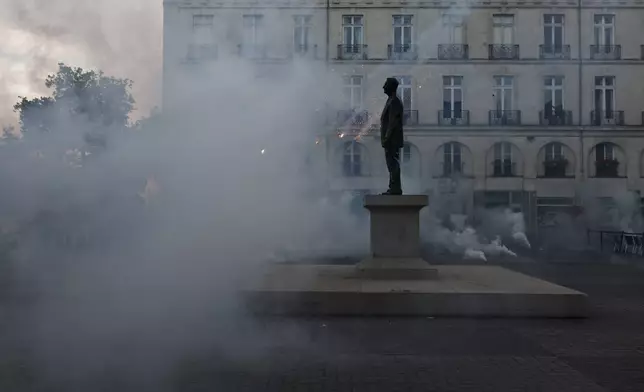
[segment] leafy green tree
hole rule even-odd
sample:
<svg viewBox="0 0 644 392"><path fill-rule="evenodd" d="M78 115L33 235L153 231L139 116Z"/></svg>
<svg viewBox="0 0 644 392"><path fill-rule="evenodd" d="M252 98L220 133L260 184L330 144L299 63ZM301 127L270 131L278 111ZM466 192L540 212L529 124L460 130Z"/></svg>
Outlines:
<svg viewBox="0 0 644 392"><path fill-rule="evenodd" d="M53 91L50 96L28 99L24 97L19 97L19 102L14 105L14 111L19 112L20 130L26 137L33 137L39 133L61 133L69 130L76 131L80 128L88 145L93 146L103 146L110 130L124 129L128 126L130 114L134 108L135 101L131 93L132 81L128 79L123 79L107 76L101 71L87 70L77 67L73 67L60 63L57 72L48 76L45 81L45 86Z"/></svg>

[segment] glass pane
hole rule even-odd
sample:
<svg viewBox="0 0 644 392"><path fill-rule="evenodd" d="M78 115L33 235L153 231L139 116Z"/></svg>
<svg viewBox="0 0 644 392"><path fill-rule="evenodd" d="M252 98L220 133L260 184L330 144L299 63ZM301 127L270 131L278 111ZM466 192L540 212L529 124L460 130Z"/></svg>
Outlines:
<svg viewBox="0 0 644 392"><path fill-rule="evenodd" d="M362 43L362 27L355 27L354 30L354 39L353 44L356 45L361 45Z"/></svg>
<svg viewBox="0 0 644 392"><path fill-rule="evenodd" d="M351 27L345 26L344 29L344 44L346 45L350 45L352 42L352 31Z"/></svg>
<svg viewBox="0 0 644 392"><path fill-rule="evenodd" d="M601 45L602 43L601 38L602 40L602 34L601 27L595 26L594 31L594 44L597 45Z"/></svg>
<svg viewBox="0 0 644 392"><path fill-rule="evenodd" d="M402 45L402 35L401 28L399 27L395 27L394 30L394 45Z"/></svg>
<svg viewBox="0 0 644 392"><path fill-rule="evenodd" d="M563 31L562 27L559 26L554 29L554 40L553 45L557 48L561 48L563 44Z"/></svg>
<svg viewBox="0 0 644 392"><path fill-rule="evenodd" d="M550 47L553 46L552 37L553 36L552 31L552 27L548 25L547 25L545 26L544 27L544 44L546 47Z"/></svg>
<svg viewBox="0 0 644 392"><path fill-rule="evenodd" d="M602 111L603 109L603 94L601 89L596 89L595 92L595 110L598 111Z"/></svg>
<svg viewBox="0 0 644 392"><path fill-rule="evenodd" d="M563 90L559 89L554 91L555 95L554 101L554 105L557 106L563 107Z"/></svg>
<svg viewBox="0 0 644 392"><path fill-rule="evenodd" d="M512 110L512 90L506 90L503 90L503 110Z"/></svg>
<svg viewBox="0 0 644 392"><path fill-rule="evenodd" d="M451 118L451 114L450 113L452 109L451 94L451 90L449 89L444 89L443 92L443 103L444 117L447 118Z"/></svg>
<svg viewBox="0 0 644 392"><path fill-rule="evenodd" d="M411 44L412 40L411 34L412 30L411 27L405 27L403 31L404 35L403 36L403 40L404 38L403 44Z"/></svg>
<svg viewBox="0 0 644 392"><path fill-rule="evenodd" d="M553 106L552 97L552 90L546 89L544 92L544 104L547 109L551 107L552 104Z"/></svg>
<svg viewBox="0 0 644 392"><path fill-rule="evenodd" d="M614 96L613 98L614 91L611 89L607 90L605 90L606 100L605 109L608 115L612 118L613 104Z"/></svg>
<svg viewBox="0 0 644 392"><path fill-rule="evenodd" d="M462 90L459 88L455 89L454 90L454 101L457 102L461 102L462 100Z"/></svg>
<svg viewBox="0 0 644 392"><path fill-rule="evenodd" d="M603 44L606 45L612 45L613 40L612 39L612 30L611 28L608 28L604 29L604 40Z"/></svg>

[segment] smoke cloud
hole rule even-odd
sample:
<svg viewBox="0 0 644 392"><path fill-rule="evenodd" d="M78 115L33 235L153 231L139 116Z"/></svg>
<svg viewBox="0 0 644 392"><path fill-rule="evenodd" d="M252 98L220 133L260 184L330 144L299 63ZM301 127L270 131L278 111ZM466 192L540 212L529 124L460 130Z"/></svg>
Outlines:
<svg viewBox="0 0 644 392"><path fill-rule="evenodd" d="M0 36L4 37L0 48L0 123L16 122L11 109L18 95L31 97L46 94L42 81L50 73L56 71L58 61L89 68L98 68L113 76L137 80L133 92L137 98L139 112L135 116L145 115L152 108L160 103L160 78L162 63L162 0L102 0L89 2L81 0L50 1L46 0L0 0Z"/></svg>

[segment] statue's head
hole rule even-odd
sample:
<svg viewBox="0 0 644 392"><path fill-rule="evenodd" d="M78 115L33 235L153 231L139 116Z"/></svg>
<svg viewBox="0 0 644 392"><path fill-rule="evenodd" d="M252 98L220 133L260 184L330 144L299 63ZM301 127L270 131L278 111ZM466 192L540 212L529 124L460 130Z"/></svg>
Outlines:
<svg viewBox="0 0 644 392"><path fill-rule="evenodd" d="M398 80L396 78L390 77L391 78L387 78L383 86L384 93L389 96L395 95L399 84Z"/></svg>

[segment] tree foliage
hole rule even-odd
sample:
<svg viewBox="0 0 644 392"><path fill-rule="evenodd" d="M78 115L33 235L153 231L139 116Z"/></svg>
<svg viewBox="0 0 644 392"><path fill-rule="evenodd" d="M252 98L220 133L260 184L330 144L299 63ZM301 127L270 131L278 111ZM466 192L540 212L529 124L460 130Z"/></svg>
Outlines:
<svg viewBox="0 0 644 392"><path fill-rule="evenodd" d="M123 79L107 76L101 71L87 70L77 67L73 67L60 63L57 72L48 76L45 81L45 86L53 91L51 96L28 99L24 97L19 97L19 102L14 105L14 110L19 113L21 132L26 135L41 132L60 132L74 128L76 124L84 124L85 132L91 132L86 128L99 129L122 129L128 125L129 116L134 107L135 101L131 93L132 81L128 79Z"/></svg>

